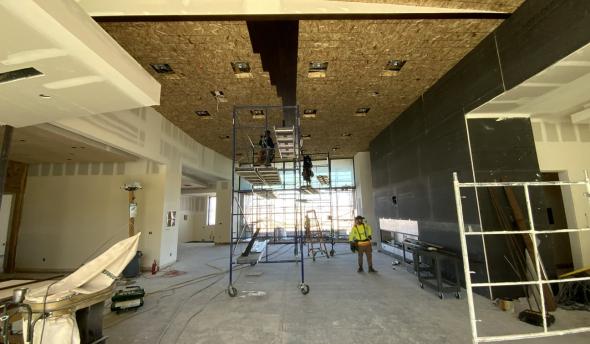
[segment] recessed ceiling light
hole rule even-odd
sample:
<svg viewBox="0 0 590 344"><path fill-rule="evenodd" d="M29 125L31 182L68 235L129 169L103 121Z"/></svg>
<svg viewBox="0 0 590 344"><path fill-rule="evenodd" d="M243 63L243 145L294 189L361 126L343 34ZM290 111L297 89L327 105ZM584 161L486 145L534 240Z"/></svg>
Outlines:
<svg viewBox="0 0 590 344"><path fill-rule="evenodd" d="M317 110L315 109L305 109L302 116L304 118L315 118L317 114Z"/></svg>
<svg viewBox="0 0 590 344"><path fill-rule="evenodd" d="M251 68L248 62L240 61L236 61L238 62L231 62L231 66L233 70L233 71L237 78L252 78L253 76L251 72Z"/></svg>
<svg viewBox="0 0 590 344"><path fill-rule="evenodd" d="M342 133L341 136L344 137L349 137L353 135L350 133L344 132L346 133Z"/></svg>
<svg viewBox="0 0 590 344"><path fill-rule="evenodd" d="M215 98L218 102L227 102L227 98L225 98L224 92L220 90L213 90L215 91L211 91L211 93Z"/></svg>
<svg viewBox="0 0 590 344"><path fill-rule="evenodd" d="M321 62L315 61L317 62L310 62L309 65L308 77L311 78L319 78L326 77L326 74L328 66L328 62Z"/></svg>
<svg viewBox="0 0 590 344"><path fill-rule="evenodd" d="M224 140L229 140L230 138L230 136L228 135L223 135L219 136L219 139Z"/></svg>
<svg viewBox="0 0 590 344"><path fill-rule="evenodd" d="M150 64L150 65L157 73L162 74L169 74L174 73L174 72L172 68L169 64L165 63L156 63L154 64Z"/></svg>
<svg viewBox="0 0 590 344"><path fill-rule="evenodd" d="M250 112L252 116L253 119L265 119L265 115L264 110L260 109L253 109L255 110L250 110Z"/></svg>
<svg viewBox="0 0 590 344"><path fill-rule="evenodd" d="M210 113L208 111L204 110L198 110L194 112L196 113L196 115L200 117L206 117L204 118L211 117Z"/></svg>
<svg viewBox="0 0 590 344"><path fill-rule="evenodd" d="M363 107L365 108L359 108L355 111L354 116L363 117L367 115L367 114L370 110L370 108L369 108Z"/></svg>
<svg viewBox="0 0 590 344"><path fill-rule="evenodd" d="M333 146L332 151L336 151L340 148L338 147L334 147Z"/></svg>
<svg viewBox="0 0 590 344"><path fill-rule="evenodd" d="M302 139L307 140L307 139L311 139L311 135L309 134L304 134L303 136L302 134Z"/></svg>
<svg viewBox="0 0 590 344"><path fill-rule="evenodd" d="M389 60L386 64L383 71L382 72L381 76L394 76L398 74L406 63L408 61L404 60Z"/></svg>
<svg viewBox="0 0 590 344"><path fill-rule="evenodd" d="M19 142L26 142L26 140L24 139L19 139Z"/></svg>
<svg viewBox="0 0 590 344"><path fill-rule="evenodd" d="M43 94L39 94L39 97L43 99L50 99L51 97L51 96Z"/></svg>
<svg viewBox="0 0 590 344"><path fill-rule="evenodd" d="M371 96L376 97L380 95L381 94L377 91L373 91L368 94Z"/></svg>

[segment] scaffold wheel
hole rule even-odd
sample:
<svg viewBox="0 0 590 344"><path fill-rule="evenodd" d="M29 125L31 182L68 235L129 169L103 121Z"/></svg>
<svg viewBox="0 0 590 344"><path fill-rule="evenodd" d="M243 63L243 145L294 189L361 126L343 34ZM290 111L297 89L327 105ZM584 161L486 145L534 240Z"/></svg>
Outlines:
<svg viewBox="0 0 590 344"><path fill-rule="evenodd" d="M236 288L235 287L230 285L227 290L228 294L230 297L234 297L237 296L238 292Z"/></svg>
<svg viewBox="0 0 590 344"><path fill-rule="evenodd" d="M300 286L300 290L303 295L305 295L309 293L310 289L310 287L306 284L301 284Z"/></svg>

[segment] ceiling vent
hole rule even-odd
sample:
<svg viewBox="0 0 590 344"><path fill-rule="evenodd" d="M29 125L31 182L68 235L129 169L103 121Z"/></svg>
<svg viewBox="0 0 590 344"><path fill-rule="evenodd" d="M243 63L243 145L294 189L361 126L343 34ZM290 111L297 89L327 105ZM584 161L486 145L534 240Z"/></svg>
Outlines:
<svg viewBox="0 0 590 344"><path fill-rule="evenodd" d="M370 108L369 108L363 107L365 108L359 108L355 111L354 116L361 117L365 117L368 113L370 110Z"/></svg>
<svg viewBox="0 0 590 344"><path fill-rule="evenodd" d="M309 66L308 77L311 78L321 78L326 77L326 74L328 66L328 62L310 62Z"/></svg>
<svg viewBox="0 0 590 344"><path fill-rule="evenodd" d="M382 72L382 76L394 76L398 74L406 63L406 60L389 60L386 64L383 71Z"/></svg>
<svg viewBox="0 0 590 344"><path fill-rule="evenodd" d="M0 84L3 84L19 80L26 79L38 76L42 76L44 74L34 68L31 67L27 68L21 69L0 73Z"/></svg>
<svg viewBox="0 0 590 344"><path fill-rule="evenodd" d="M317 110L315 109L305 109L303 113L302 118L315 118L317 114Z"/></svg>
<svg viewBox="0 0 590 344"><path fill-rule="evenodd" d="M238 62L232 62L231 65L232 69L234 73L237 78L252 78L253 76L251 72L251 68L248 62L240 61L236 61Z"/></svg>
<svg viewBox="0 0 590 344"><path fill-rule="evenodd" d="M260 109L253 109L255 110L250 110L251 116L252 114L252 119L258 120L261 119L265 119L265 115L264 110Z"/></svg>
<svg viewBox="0 0 590 344"><path fill-rule="evenodd" d="M174 71L170 65L166 63L161 63L163 64L150 64L150 65L157 73L162 74L170 74L174 73Z"/></svg>
<svg viewBox="0 0 590 344"><path fill-rule="evenodd" d="M224 91L218 90L214 90L216 91L211 91L211 93L215 98L217 102L224 103L228 101L223 92Z"/></svg>
<svg viewBox="0 0 590 344"><path fill-rule="evenodd" d="M202 118L211 118L211 114L208 111L204 110L199 110L195 111L196 115Z"/></svg>

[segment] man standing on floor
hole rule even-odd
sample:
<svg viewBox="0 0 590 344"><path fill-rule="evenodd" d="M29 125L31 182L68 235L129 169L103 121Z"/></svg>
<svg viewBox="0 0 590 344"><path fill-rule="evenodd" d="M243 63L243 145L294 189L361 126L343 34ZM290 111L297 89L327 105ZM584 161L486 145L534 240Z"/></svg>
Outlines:
<svg viewBox="0 0 590 344"><path fill-rule="evenodd" d="M372 247L371 243L372 235L372 231L371 227L367 224L363 224L364 217L360 216L355 216L355 224L352 229L349 236L349 240L351 247L352 252L357 251L358 255L358 272L363 272L363 253L367 256L368 269L369 272L378 272L373 268L372 259Z"/></svg>

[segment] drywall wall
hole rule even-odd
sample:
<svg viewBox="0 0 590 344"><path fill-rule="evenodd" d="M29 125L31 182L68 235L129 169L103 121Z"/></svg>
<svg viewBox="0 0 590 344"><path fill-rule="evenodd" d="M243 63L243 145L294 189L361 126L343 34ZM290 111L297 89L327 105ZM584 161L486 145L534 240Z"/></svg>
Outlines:
<svg viewBox="0 0 590 344"><path fill-rule="evenodd" d="M355 202L357 213L365 217L365 222L371 225L374 229L374 241L379 243L381 242L380 237L379 224L378 220L375 216L371 170L370 152L360 152L354 155L354 163L355 185L356 186L355 193L356 198Z"/></svg>
<svg viewBox="0 0 590 344"><path fill-rule="evenodd" d="M214 237L214 232L215 226L207 226L207 218L208 196L191 196L183 195L181 198L180 214L178 218L179 224L179 242L183 243L191 241L212 241Z"/></svg>
<svg viewBox="0 0 590 344"><path fill-rule="evenodd" d="M164 164L179 159L183 166L189 167L193 176L211 180L231 179L231 160L197 142L151 107L96 115L80 118L61 120L52 124L141 157Z"/></svg>
<svg viewBox="0 0 590 344"><path fill-rule="evenodd" d="M216 195L217 199L216 206L216 222L214 240L215 244L228 244L230 241L230 225L232 220L231 207L232 197L231 182L225 181L221 181L216 183Z"/></svg>
<svg viewBox="0 0 590 344"><path fill-rule="evenodd" d="M166 166L166 171L164 185L164 194L163 213L176 212L178 219L182 168L189 168L193 176L206 182L211 183L221 180L231 180L231 160L219 154L197 142L150 107L96 115L59 121L52 124L62 128L152 161L160 163ZM161 222L162 226L158 232L159 248L155 255L161 267L168 265L177 260L178 240L178 225L167 226L165 222Z"/></svg>
<svg viewBox="0 0 590 344"><path fill-rule="evenodd" d="M135 223L136 232L142 232L140 247L144 254L141 265L148 269L154 259L160 261L160 246L164 216L163 212L166 177L166 166L144 160L136 162L123 163L61 164L42 164L30 166L24 202L16 264L17 270L51 270L58 271L75 269L91 258L102 252L116 242L128 236L128 193L120 188L123 184L138 181L144 188L136 192L138 207L138 216Z"/></svg>
<svg viewBox="0 0 590 344"><path fill-rule="evenodd" d="M535 143L540 169L545 172L559 172L560 180L584 180L584 170L590 171L590 124L573 124L567 118L561 121L551 121L535 120L533 124ZM573 228L590 227L590 200L583 194L587 191L582 187L562 187L562 192L568 227ZM570 242L572 250L572 256L575 268L580 268L590 266L590 233L574 233L570 235Z"/></svg>

